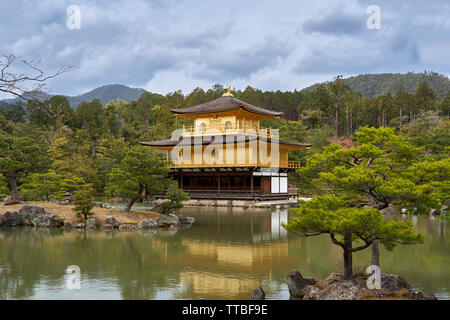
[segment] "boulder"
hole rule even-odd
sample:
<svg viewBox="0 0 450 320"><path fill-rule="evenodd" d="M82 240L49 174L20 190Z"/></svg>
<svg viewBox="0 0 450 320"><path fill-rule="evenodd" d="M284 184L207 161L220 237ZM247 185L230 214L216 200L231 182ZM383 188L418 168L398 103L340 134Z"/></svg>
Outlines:
<svg viewBox="0 0 450 320"><path fill-rule="evenodd" d="M304 300L316 300L320 292L319 288L309 285L304 288L305 295L303 297Z"/></svg>
<svg viewBox="0 0 450 320"><path fill-rule="evenodd" d="M96 222L95 218L88 218L86 221L86 229L95 229L96 227Z"/></svg>
<svg viewBox="0 0 450 320"><path fill-rule="evenodd" d="M329 285L336 282L342 281L343 279L342 275L341 275L337 273L331 273L326 279L325 277L325 281L327 281L328 285Z"/></svg>
<svg viewBox="0 0 450 320"><path fill-rule="evenodd" d="M168 230L172 231L176 231L180 229L180 228L174 225L170 225L168 229Z"/></svg>
<svg viewBox="0 0 450 320"><path fill-rule="evenodd" d="M293 270L287 277L287 279L286 279L290 294L294 296L301 297L305 296L305 287L309 285L313 285L316 283L314 279L305 279L297 270Z"/></svg>
<svg viewBox="0 0 450 320"><path fill-rule="evenodd" d="M409 289L409 293L408 293L410 297L416 300L437 300L437 299L434 294L430 293L425 293L415 288L410 287L412 288Z"/></svg>
<svg viewBox="0 0 450 320"><path fill-rule="evenodd" d="M109 224L104 224L106 225L102 225L101 224L100 229L105 230L111 230L115 227L113 225Z"/></svg>
<svg viewBox="0 0 450 320"><path fill-rule="evenodd" d="M147 229L158 228L158 225L154 220L150 219L145 219L141 221L140 221L137 226L137 229Z"/></svg>
<svg viewBox="0 0 450 320"><path fill-rule="evenodd" d="M73 228L73 227L72 223L66 221L65 223L64 221L64 229L68 229L69 230Z"/></svg>
<svg viewBox="0 0 450 320"><path fill-rule="evenodd" d="M3 228L15 227L19 225L20 223L20 215L15 211L7 211L1 216L0 221L0 227Z"/></svg>
<svg viewBox="0 0 450 320"><path fill-rule="evenodd" d="M35 227L48 227L46 228L58 227L60 226L60 222L57 218L56 214L48 213L42 213L44 214L39 214L34 218L33 222Z"/></svg>
<svg viewBox="0 0 450 320"><path fill-rule="evenodd" d="M84 229L86 227L85 223L78 223L76 226L76 228L80 229Z"/></svg>
<svg viewBox="0 0 450 320"><path fill-rule="evenodd" d="M341 281L332 284L325 288L317 297L318 300L355 300L359 291L360 287L359 283L355 281Z"/></svg>
<svg viewBox="0 0 450 320"><path fill-rule="evenodd" d="M136 230L137 228L137 226L132 224L122 224L119 226L119 230Z"/></svg>
<svg viewBox="0 0 450 320"><path fill-rule="evenodd" d="M183 224L193 224L195 221L196 220L192 217L183 217L179 218L180 223Z"/></svg>
<svg viewBox="0 0 450 320"><path fill-rule="evenodd" d="M151 210L158 213L164 213L164 209L163 204L166 202L170 202L170 200L168 199L159 199L152 202L152 208Z"/></svg>
<svg viewBox="0 0 450 320"><path fill-rule="evenodd" d="M379 211L383 214L399 214L400 212L400 211L392 207L389 207L382 209Z"/></svg>
<svg viewBox="0 0 450 320"><path fill-rule="evenodd" d="M437 216L441 214L440 210L435 209L431 209L429 213L430 216Z"/></svg>
<svg viewBox="0 0 450 320"><path fill-rule="evenodd" d="M385 288L391 291L396 291L402 288L405 288L410 289L411 285L402 277L398 275L392 274L386 274L382 273L381 276L381 288Z"/></svg>
<svg viewBox="0 0 450 320"><path fill-rule="evenodd" d="M177 216L173 214L168 214L170 215L164 215L159 218L158 217L157 223L159 227L170 227L171 225L178 226L180 225L180 221L178 217Z"/></svg>
<svg viewBox="0 0 450 320"><path fill-rule="evenodd" d="M44 208L42 206L34 204L27 204L22 207L19 211L20 218L20 222L25 225L34 225L34 221L38 215L41 215L46 213Z"/></svg>
<svg viewBox="0 0 450 320"><path fill-rule="evenodd" d="M251 298L251 299L256 300L265 300L265 293L261 287L259 287L252 293Z"/></svg>
<svg viewBox="0 0 450 320"><path fill-rule="evenodd" d="M371 207L373 208L382 210L385 205L384 203L375 203L377 204L373 204Z"/></svg>
<svg viewBox="0 0 450 320"><path fill-rule="evenodd" d="M114 227L119 227L120 223L117 219L112 216L107 216L105 220L106 224L109 224L113 226Z"/></svg>

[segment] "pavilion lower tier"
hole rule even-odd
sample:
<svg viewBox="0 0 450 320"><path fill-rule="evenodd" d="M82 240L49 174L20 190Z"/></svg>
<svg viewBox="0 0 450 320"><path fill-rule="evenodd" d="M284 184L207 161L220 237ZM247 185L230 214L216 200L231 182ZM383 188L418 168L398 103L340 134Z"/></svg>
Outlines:
<svg viewBox="0 0 450 320"><path fill-rule="evenodd" d="M227 199L256 200L281 200L290 198L296 195L288 192L288 169L284 168L276 168L244 167L242 168L212 168L172 169L170 174L178 183L179 187L189 194L191 199Z"/></svg>

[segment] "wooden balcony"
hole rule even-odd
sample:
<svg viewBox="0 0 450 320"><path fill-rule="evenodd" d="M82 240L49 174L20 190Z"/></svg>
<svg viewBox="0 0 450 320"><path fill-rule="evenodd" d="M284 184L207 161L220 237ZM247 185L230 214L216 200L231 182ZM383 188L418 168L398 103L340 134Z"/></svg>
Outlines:
<svg viewBox="0 0 450 320"><path fill-rule="evenodd" d="M171 168L213 168L236 167L272 167L272 164L265 164L257 163L251 164L247 163L237 164L230 164L226 163L218 164L217 163L213 164L205 164L207 163L199 164L188 163L174 164L173 163L168 166ZM278 167L281 168L297 169L300 168L300 161L280 161Z"/></svg>
<svg viewBox="0 0 450 320"><path fill-rule="evenodd" d="M236 125L231 125L227 126L223 125L218 125L212 126L206 125L201 127L183 126L182 130L182 134L186 136L199 136L207 134L209 135L220 134L242 134L260 136L271 138L272 136L272 130L271 128L243 126L239 127Z"/></svg>

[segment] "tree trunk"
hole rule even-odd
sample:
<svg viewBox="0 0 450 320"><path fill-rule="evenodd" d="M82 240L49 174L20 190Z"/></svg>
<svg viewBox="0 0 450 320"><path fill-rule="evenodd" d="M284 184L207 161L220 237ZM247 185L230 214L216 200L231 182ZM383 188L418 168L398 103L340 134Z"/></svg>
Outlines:
<svg viewBox="0 0 450 320"><path fill-rule="evenodd" d="M344 280L351 280L353 279L352 268L352 251L351 253L352 245L352 237L351 232L346 232L344 235Z"/></svg>
<svg viewBox="0 0 450 320"><path fill-rule="evenodd" d="M144 185L143 184L139 184L139 188L138 195L132 198L131 198L127 204L126 209L125 207L124 212L130 212L131 209L134 203L141 197L142 197L142 193L144 189Z"/></svg>
<svg viewBox="0 0 450 320"><path fill-rule="evenodd" d="M335 111L335 136L337 139L338 135L338 109L336 106Z"/></svg>
<svg viewBox="0 0 450 320"><path fill-rule="evenodd" d="M125 207L124 212L130 212L131 209L133 205L139 198L140 197L135 197L131 199L130 199L128 203L127 204L126 209Z"/></svg>
<svg viewBox="0 0 450 320"><path fill-rule="evenodd" d="M10 184L11 194L11 200L18 200L18 196L17 179L17 175L14 173L13 173L9 175Z"/></svg>
<svg viewBox="0 0 450 320"><path fill-rule="evenodd" d="M379 253L378 240L374 240L372 243L372 265L380 266L379 259Z"/></svg>
<svg viewBox="0 0 450 320"><path fill-rule="evenodd" d="M401 130L402 126L402 108L400 105L400 111L399 109L400 113L399 111L400 118L399 127Z"/></svg>

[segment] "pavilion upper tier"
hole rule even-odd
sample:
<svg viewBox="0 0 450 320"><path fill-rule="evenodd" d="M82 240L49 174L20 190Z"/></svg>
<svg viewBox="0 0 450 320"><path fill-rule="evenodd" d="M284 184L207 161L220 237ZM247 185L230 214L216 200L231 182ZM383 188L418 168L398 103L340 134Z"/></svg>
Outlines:
<svg viewBox="0 0 450 320"><path fill-rule="evenodd" d="M221 97L211 101L199 105L186 108L176 109L170 109L176 115L182 117L190 118L194 120L194 125L190 127L183 126L183 136L213 135L218 134L243 134L261 136L272 137L272 132L271 128L264 128L260 127L260 121L268 119L279 118L283 113L264 109L250 104L235 98L232 94L228 92Z"/></svg>

